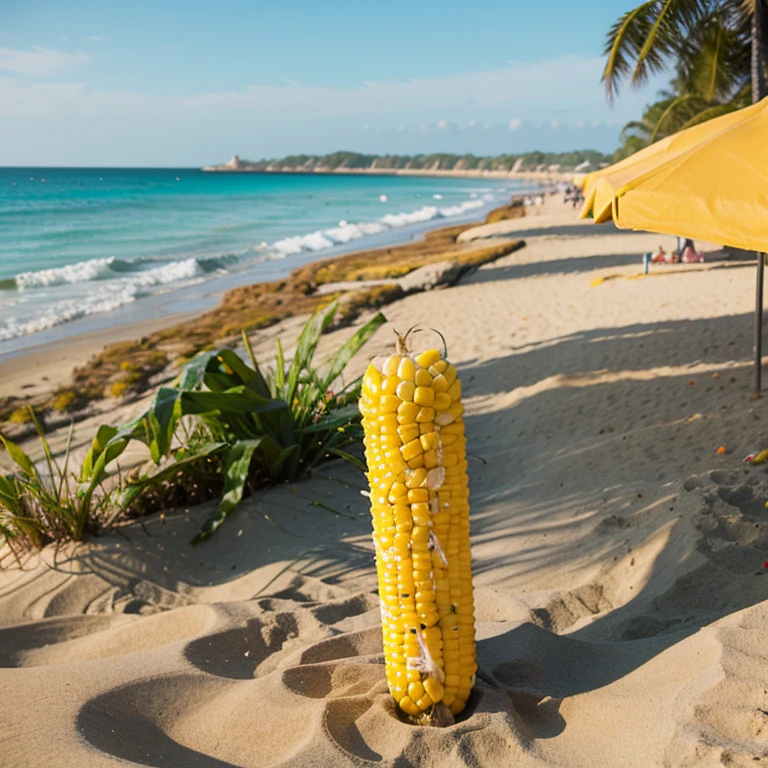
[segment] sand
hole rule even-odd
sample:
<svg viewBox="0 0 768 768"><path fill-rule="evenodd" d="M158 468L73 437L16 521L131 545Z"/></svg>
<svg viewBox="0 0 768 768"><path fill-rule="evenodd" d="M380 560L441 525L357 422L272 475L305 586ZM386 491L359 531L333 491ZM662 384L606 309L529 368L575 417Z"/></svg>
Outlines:
<svg viewBox="0 0 768 768"><path fill-rule="evenodd" d="M751 320L754 274L747 264L724 262L655 268L643 278L639 255L673 239L574 223L572 210L551 205L538 218L503 223L524 235L527 247L464 278L457 287L410 297L384 310L397 329L417 323L441 329L464 383L470 470L479 673L470 705L457 724L443 730L412 727L396 719L384 678L370 524L359 473L342 463L327 464L308 481L273 489L245 502L211 541L194 550L186 544L209 509L167 511L77 547L43 551L20 569L0 574L0 766L200 766L561 766L571 768L750 765L768 763L768 574L760 568L768 557L768 472L742 463L743 456L768 446L766 400L751 400ZM393 333L385 326L366 350L370 356L389 347ZM323 340L326 351L351 332L349 328ZM309 505L322 500L348 517ZM296 325L283 329L288 343L295 337Z"/></svg>

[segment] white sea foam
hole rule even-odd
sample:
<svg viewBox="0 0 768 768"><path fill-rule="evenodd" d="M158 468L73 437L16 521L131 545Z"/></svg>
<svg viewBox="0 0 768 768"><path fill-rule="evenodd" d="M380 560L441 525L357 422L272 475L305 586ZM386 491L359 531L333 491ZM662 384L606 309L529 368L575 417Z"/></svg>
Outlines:
<svg viewBox="0 0 768 768"><path fill-rule="evenodd" d="M182 261L172 262L124 277L108 280L100 280L95 284L78 286L77 296L58 300L16 303L16 314L0 319L0 341L41 331L84 316L110 311L131 303L163 286L189 284L202 277L203 272L196 259L190 258ZM37 282L29 281L26 287L48 288L63 284L61 280L45 281L51 279L49 273L58 270L47 270L35 273L26 273L30 276L45 275ZM82 270L82 280L68 279L68 283L88 282L89 270ZM77 268L94 262L85 262L80 265L72 265L71 271L65 273L71 278L77 274ZM97 274L91 270L90 274Z"/></svg>
<svg viewBox="0 0 768 768"><path fill-rule="evenodd" d="M15 278L17 292L7 302L10 312L0 313L0 342L37 332L80 317L110 311L133 302L142 296L203 281L211 266L206 270L195 257L165 262L152 266L147 262L121 262L113 258L98 258L64 266L18 274ZM388 214L375 221L354 223L343 220L335 227L282 239L272 244L263 243L250 249L250 254L257 253L256 262L280 259L304 252L320 251L393 229L437 219L461 216L486 205L494 196L486 192L479 199L473 191L467 201L442 207L429 204L414 211ZM243 266L254 263L254 257L232 256ZM443 197L436 193L433 198L439 201Z"/></svg>
<svg viewBox="0 0 768 768"><path fill-rule="evenodd" d="M114 274L110 269L110 265L114 262L114 258L99 258L60 267L17 274L15 279L18 290L23 290L83 282L105 278Z"/></svg>

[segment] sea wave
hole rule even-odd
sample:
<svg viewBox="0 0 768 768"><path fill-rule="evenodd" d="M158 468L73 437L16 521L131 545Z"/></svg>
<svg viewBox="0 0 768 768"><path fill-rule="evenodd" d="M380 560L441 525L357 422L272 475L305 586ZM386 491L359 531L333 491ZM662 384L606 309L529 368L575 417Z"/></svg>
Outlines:
<svg viewBox="0 0 768 768"><path fill-rule="evenodd" d="M198 258L192 257L176 261L160 261L150 258L127 261L111 257L94 259L54 268L21 273L10 279L0 281L0 290L14 289L24 291L94 281L128 279L138 287L143 287L174 282L225 269L239 258L234 254L228 254L220 257Z"/></svg>
<svg viewBox="0 0 768 768"><path fill-rule="evenodd" d="M342 221L335 227L282 239L271 244L263 243L244 252L212 257L191 257L175 260L165 260L149 257L129 261L111 257L92 259L64 266L20 273L13 278L0 281L0 291L15 291L16 298L11 300L10 313L0 313L0 342L36 332L85 316L110 311L133 302L142 296L203 282L212 273L246 268L255 263L284 258L306 252L321 251L386 231L432 220L462 216L487 204L488 194L453 205L442 206L427 205L413 211L388 214L375 221L354 223Z"/></svg>

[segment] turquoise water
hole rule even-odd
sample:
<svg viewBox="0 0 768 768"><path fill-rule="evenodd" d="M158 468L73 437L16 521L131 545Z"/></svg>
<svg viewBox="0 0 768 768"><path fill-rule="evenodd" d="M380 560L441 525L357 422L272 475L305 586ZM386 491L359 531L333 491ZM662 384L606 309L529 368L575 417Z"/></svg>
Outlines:
<svg viewBox="0 0 768 768"><path fill-rule="evenodd" d="M513 182L466 179L320 175L223 174L186 169L53 169L0 168L0 353L36 343L39 333L86 316L113 312L153 295L183 290L187 298L206 295L227 276L226 285L270 279L310 260L387 241L407 239L420 230L480 215L523 188Z"/></svg>

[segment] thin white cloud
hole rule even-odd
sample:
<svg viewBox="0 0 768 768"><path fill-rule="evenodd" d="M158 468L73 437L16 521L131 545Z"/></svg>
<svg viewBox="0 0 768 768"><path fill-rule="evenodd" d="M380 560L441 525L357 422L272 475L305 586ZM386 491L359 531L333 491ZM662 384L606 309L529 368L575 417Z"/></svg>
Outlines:
<svg viewBox="0 0 768 768"><path fill-rule="evenodd" d="M106 38L102 36L87 36L89 37L85 37L85 40L92 42L99 43L103 42L107 39Z"/></svg>
<svg viewBox="0 0 768 768"><path fill-rule="evenodd" d="M522 118L516 117L509 121L508 130L513 131L519 130L522 125Z"/></svg>
<svg viewBox="0 0 768 768"><path fill-rule="evenodd" d="M553 120L550 122L550 126L552 130L558 130L560 126L561 125L559 120Z"/></svg>
<svg viewBox="0 0 768 768"><path fill-rule="evenodd" d="M81 64L89 59L89 55L81 51L71 54L35 46L30 50L22 50L6 48L0 48L0 71L7 71L18 75L38 77L45 76L61 70Z"/></svg>
<svg viewBox="0 0 768 768"><path fill-rule="evenodd" d="M437 123L436 127L438 131L439 130L446 130L448 127L448 121L444 119L440 119Z"/></svg>

